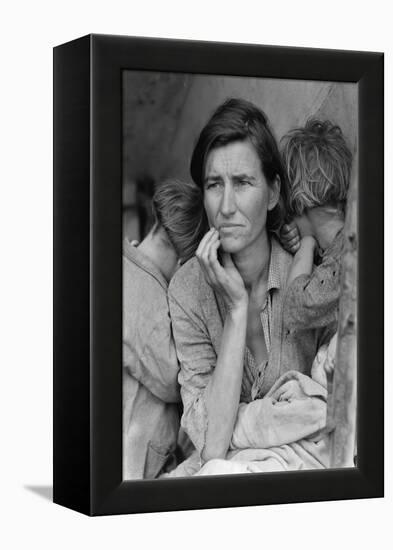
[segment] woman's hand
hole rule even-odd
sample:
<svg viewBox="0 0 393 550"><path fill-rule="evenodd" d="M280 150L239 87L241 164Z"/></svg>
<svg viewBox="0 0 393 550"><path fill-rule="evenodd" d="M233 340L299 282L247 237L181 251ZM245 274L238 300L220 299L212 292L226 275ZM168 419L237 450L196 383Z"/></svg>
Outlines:
<svg viewBox="0 0 393 550"><path fill-rule="evenodd" d="M248 295L243 280L231 258L230 254L223 252L222 257L223 266L220 263L217 256L217 252L220 246L219 233L215 228L211 228L206 234L201 241L196 252L196 256L203 270L208 281L213 287L223 298L228 309L232 311L248 306Z"/></svg>
<svg viewBox="0 0 393 550"><path fill-rule="evenodd" d="M280 232L280 240L283 247L286 251L294 255L298 250L300 246L300 234L296 223L292 222L291 223L283 225Z"/></svg>

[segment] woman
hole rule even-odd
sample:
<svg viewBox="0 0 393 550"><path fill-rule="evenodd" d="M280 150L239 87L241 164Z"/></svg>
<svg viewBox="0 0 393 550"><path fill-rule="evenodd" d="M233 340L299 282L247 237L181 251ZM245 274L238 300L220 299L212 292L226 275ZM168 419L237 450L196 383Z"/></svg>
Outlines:
<svg viewBox="0 0 393 550"><path fill-rule="evenodd" d="M179 378L184 409L182 424L198 451L202 462L226 457L239 417L239 403L245 415L257 398L263 397L283 373L293 369L309 375L318 347L319 334L314 330L304 331L299 339L294 332L282 333L282 305L287 275L292 259L282 248L274 236L283 222L285 198L284 172L278 148L265 116L256 106L242 99L230 99L218 108L201 132L191 160L191 175L202 191L204 207L210 228L200 243L196 255L177 272L171 282L168 293L176 348L181 367Z"/></svg>

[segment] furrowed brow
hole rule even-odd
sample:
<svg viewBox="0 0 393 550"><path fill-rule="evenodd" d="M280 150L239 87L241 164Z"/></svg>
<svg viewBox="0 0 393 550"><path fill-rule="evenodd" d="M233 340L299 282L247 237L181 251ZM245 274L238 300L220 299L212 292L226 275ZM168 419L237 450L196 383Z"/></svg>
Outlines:
<svg viewBox="0 0 393 550"><path fill-rule="evenodd" d="M204 183L213 182L221 181L223 179L218 175L213 175L205 177L204 182Z"/></svg>
<svg viewBox="0 0 393 550"><path fill-rule="evenodd" d="M238 173L240 174L235 174L233 175L233 179L240 180L246 179L251 181L255 181L255 177L249 174L245 173Z"/></svg>

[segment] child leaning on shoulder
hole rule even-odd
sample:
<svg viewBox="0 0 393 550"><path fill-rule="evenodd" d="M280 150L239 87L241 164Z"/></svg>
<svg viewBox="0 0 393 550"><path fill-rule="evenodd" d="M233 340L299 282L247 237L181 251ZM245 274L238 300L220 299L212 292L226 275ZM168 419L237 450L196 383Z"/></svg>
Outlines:
<svg viewBox="0 0 393 550"><path fill-rule="evenodd" d="M308 328L322 329L323 334L320 345L328 343L337 330L340 283L341 260L343 249L343 232L346 204L351 172L352 155L339 126L333 124L329 121L310 119L303 128L296 128L283 137L283 155L286 166L288 193L288 210L292 222L283 227L281 237L284 247L295 254L288 279L288 285L284 305L284 326L288 329L302 330Z"/></svg>

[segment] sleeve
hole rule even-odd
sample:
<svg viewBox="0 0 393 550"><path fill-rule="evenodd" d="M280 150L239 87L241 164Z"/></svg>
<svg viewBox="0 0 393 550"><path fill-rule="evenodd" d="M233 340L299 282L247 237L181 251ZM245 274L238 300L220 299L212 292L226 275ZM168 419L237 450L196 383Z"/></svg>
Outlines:
<svg viewBox="0 0 393 550"><path fill-rule="evenodd" d="M173 337L168 304L165 296L165 302L155 303L155 309L148 315L138 318L138 323L133 322L135 313L133 313L132 304L123 304L123 367L153 394L163 401L168 403L180 401L180 393L177 379L179 369Z"/></svg>
<svg viewBox="0 0 393 550"><path fill-rule="evenodd" d="M315 267L311 275L302 275L296 278L287 289L284 299L283 312L283 320L285 328L294 329L316 329L323 328L337 322L338 318L338 310L340 291L340 265L337 260L331 259Z"/></svg>
<svg viewBox="0 0 393 550"><path fill-rule="evenodd" d="M180 304L170 291L169 294L169 302L177 353L180 364L179 380L183 405L183 413L181 424L201 456L205 445L208 420L205 397L217 359L207 329L199 315L189 307Z"/></svg>

